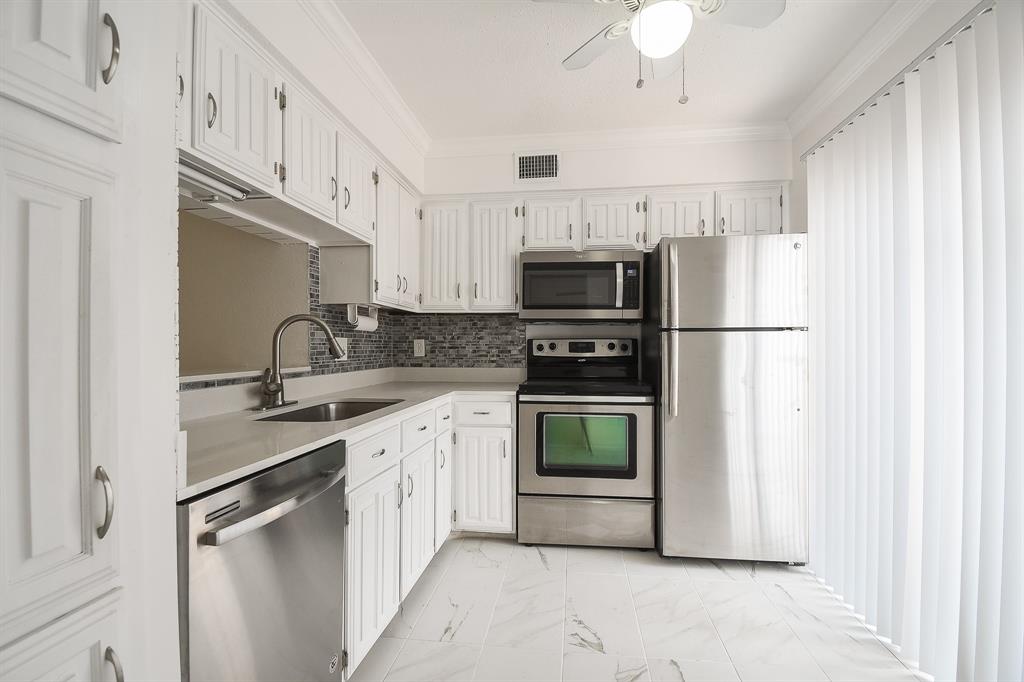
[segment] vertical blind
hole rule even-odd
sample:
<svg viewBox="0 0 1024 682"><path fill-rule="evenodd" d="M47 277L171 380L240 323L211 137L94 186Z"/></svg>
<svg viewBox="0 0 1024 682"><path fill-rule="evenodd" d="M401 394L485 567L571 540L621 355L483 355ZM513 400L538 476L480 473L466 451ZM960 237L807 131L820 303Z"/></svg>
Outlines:
<svg viewBox="0 0 1024 682"><path fill-rule="evenodd" d="M1024 21L1020 0L1005 0L987 8L807 157L812 265L811 311L812 487L811 568L909 661L939 680L1021 680L1024 666L1024 232Z"/></svg>

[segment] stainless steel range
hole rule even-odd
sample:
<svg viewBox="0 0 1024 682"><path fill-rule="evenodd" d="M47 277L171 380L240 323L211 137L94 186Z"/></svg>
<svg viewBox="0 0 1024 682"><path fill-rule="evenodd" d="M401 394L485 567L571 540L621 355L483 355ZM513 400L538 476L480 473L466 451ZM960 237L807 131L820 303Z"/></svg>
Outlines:
<svg viewBox="0 0 1024 682"><path fill-rule="evenodd" d="M527 352L527 379L518 390L518 540L522 543L594 545L649 548L655 546L653 388L639 381L638 340L627 338L597 339L531 339Z"/></svg>

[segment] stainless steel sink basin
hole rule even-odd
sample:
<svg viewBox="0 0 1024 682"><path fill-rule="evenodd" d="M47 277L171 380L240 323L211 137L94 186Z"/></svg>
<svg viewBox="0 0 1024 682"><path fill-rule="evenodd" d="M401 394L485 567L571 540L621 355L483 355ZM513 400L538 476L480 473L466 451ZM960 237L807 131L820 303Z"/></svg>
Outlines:
<svg viewBox="0 0 1024 682"><path fill-rule="evenodd" d="M324 403L277 414L259 419L259 421L305 422L326 422L350 419L402 402L401 400L374 399L355 399Z"/></svg>

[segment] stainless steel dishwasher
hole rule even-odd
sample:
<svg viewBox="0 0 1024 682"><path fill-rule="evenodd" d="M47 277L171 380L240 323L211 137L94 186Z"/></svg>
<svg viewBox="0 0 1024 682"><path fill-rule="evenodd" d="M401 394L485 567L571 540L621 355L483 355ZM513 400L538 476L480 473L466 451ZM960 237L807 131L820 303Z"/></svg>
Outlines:
<svg viewBox="0 0 1024 682"><path fill-rule="evenodd" d="M342 680L343 657L345 447L342 442L320 449L216 491L178 504L179 615L180 619L182 678L192 682L212 680L283 681Z"/></svg>

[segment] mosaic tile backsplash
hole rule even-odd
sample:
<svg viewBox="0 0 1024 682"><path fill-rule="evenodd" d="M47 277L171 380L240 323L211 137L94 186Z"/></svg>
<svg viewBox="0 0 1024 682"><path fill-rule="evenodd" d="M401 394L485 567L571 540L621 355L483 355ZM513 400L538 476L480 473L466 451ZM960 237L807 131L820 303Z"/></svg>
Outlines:
<svg viewBox="0 0 1024 682"><path fill-rule="evenodd" d="M321 304L319 294L319 249L311 246L309 250L309 312L325 320L337 336L348 338L348 361L336 362L328 352L326 338L318 328L309 325L310 371L285 373L286 378L393 367L525 368L526 340L525 323L514 314L455 314L407 313L380 309L377 328L374 332L356 331L346 320L346 307ZM257 376L229 379L182 382L179 389L188 390L259 381ZM413 357L413 339L425 339L426 353L425 357Z"/></svg>

